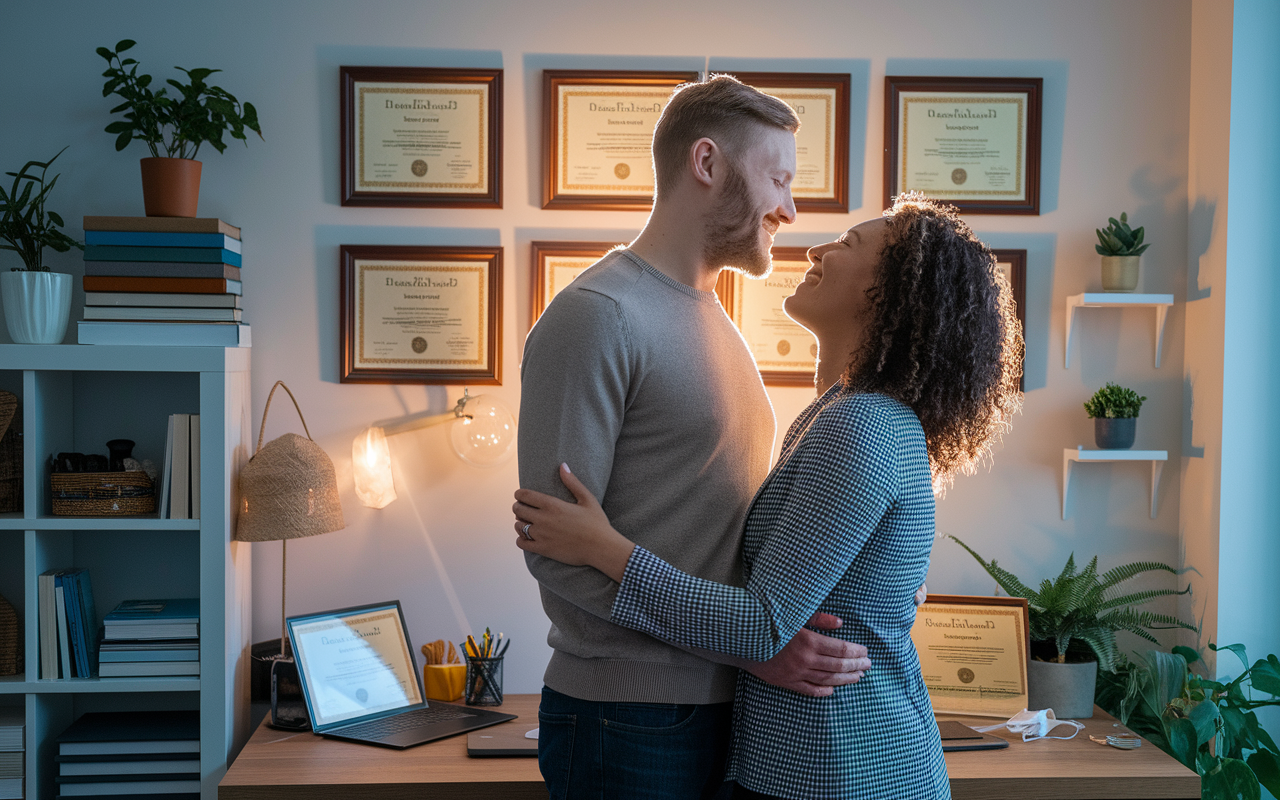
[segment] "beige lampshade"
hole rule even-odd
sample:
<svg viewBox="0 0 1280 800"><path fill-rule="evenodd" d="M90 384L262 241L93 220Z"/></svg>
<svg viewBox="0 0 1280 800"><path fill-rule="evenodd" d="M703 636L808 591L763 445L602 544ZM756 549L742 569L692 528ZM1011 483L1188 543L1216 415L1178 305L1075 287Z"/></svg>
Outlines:
<svg viewBox="0 0 1280 800"><path fill-rule="evenodd" d="M235 539L241 541L270 541L304 537L342 529L345 525L341 508L333 463L323 449L308 437L287 433L262 446L262 438L267 412L276 387L284 387L293 400L292 394L282 382L277 382L268 398L256 453L240 472L240 505Z"/></svg>

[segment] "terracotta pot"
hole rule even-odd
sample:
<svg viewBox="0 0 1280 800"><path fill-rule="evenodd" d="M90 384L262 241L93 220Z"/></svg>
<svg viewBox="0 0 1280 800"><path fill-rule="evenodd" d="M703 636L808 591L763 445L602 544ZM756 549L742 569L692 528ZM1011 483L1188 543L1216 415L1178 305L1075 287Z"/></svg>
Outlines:
<svg viewBox="0 0 1280 800"><path fill-rule="evenodd" d="M147 216L168 217L197 217L197 211L201 170L201 162L189 159L169 158L144 158L140 160L145 210Z"/></svg>
<svg viewBox="0 0 1280 800"><path fill-rule="evenodd" d="M1104 290L1110 292L1131 292L1136 289L1139 277L1139 264L1140 256L1102 256L1102 285Z"/></svg>

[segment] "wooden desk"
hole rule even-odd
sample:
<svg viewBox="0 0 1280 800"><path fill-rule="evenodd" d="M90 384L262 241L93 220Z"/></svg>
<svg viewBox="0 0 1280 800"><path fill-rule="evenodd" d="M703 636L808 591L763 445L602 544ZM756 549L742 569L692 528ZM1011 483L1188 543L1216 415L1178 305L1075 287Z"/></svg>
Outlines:
<svg viewBox="0 0 1280 800"><path fill-rule="evenodd" d="M369 798L379 800L446 796L450 800L488 800L492 798L544 800L548 797L534 758L468 758L465 735L399 751L326 739L308 733L292 735L260 726L220 783L218 800L281 800ZM1188 800L1199 797L1200 777L1148 743L1131 752L1092 743L1087 735L1114 732L1113 719L1099 712L1074 739L1022 742L1019 736L1004 734L1013 744L1004 750L947 753L946 758L953 800ZM531 728L537 726L537 695L507 695L502 711L519 715L519 719L503 724ZM975 718L944 717L976 725L1000 721Z"/></svg>

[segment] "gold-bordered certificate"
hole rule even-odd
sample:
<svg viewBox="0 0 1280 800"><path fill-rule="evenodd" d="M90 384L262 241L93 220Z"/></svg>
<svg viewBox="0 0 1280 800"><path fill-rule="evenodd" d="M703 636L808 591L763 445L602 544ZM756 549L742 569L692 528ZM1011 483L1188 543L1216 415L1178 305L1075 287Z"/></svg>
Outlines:
<svg viewBox="0 0 1280 800"><path fill-rule="evenodd" d="M544 208L646 208L651 206L654 186L651 152L653 130L675 86L698 78L697 72L544 71L544 103L546 154L544 161Z"/></svg>
<svg viewBox="0 0 1280 800"><path fill-rule="evenodd" d="M554 297L583 272L598 261L611 250L619 246L615 243L564 241L560 242L534 241L532 245L533 280L531 324L536 321Z"/></svg>
<svg viewBox="0 0 1280 800"><path fill-rule="evenodd" d="M971 79L901 78L887 77L887 95L886 172L886 198L904 191L918 191L936 199L952 202L968 213L1038 213L1040 146L1040 79Z"/></svg>
<svg viewBox="0 0 1280 800"><path fill-rule="evenodd" d="M745 73L734 73L739 80L787 103L800 119L801 125L796 135L797 170L790 189L798 210L845 213L848 205L849 107L850 76L846 74L810 73Z"/></svg>
<svg viewBox="0 0 1280 800"><path fill-rule="evenodd" d="M813 335L788 317L783 310L783 301L792 294L811 265L805 255L806 249L774 247L773 252L773 269L766 278L748 278L739 273L725 270L717 288L726 311L742 333L765 383L769 385L813 385L818 351L817 341Z"/></svg>
<svg viewBox="0 0 1280 800"><path fill-rule="evenodd" d="M923 678L936 713L1010 717L1027 707L1028 610L1026 599L1020 598L932 595L919 607L911 635L919 657Z"/></svg>
<svg viewBox="0 0 1280 800"><path fill-rule="evenodd" d="M497 384L500 340L500 250L495 248L342 247L343 289L342 318L343 382L392 382L447 383L462 380L478 384Z"/></svg>
<svg viewBox="0 0 1280 800"><path fill-rule="evenodd" d="M343 68L343 203L347 205L424 205L501 206L498 149L501 83L501 71L450 70L423 68Z"/></svg>

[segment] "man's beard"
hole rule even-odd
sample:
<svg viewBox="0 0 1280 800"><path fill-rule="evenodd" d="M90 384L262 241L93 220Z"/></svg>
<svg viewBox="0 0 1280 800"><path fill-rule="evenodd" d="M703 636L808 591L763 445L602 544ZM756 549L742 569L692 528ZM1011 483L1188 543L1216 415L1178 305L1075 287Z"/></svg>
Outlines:
<svg viewBox="0 0 1280 800"><path fill-rule="evenodd" d="M726 179L719 199L720 205L706 220L706 242L704 246L704 259L707 264L734 269L753 277L763 277L769 274L772 268L770 249L761 247L759 233L763 214L751 206L750 193L744 177L734 164L729 163Z"/></svg>

